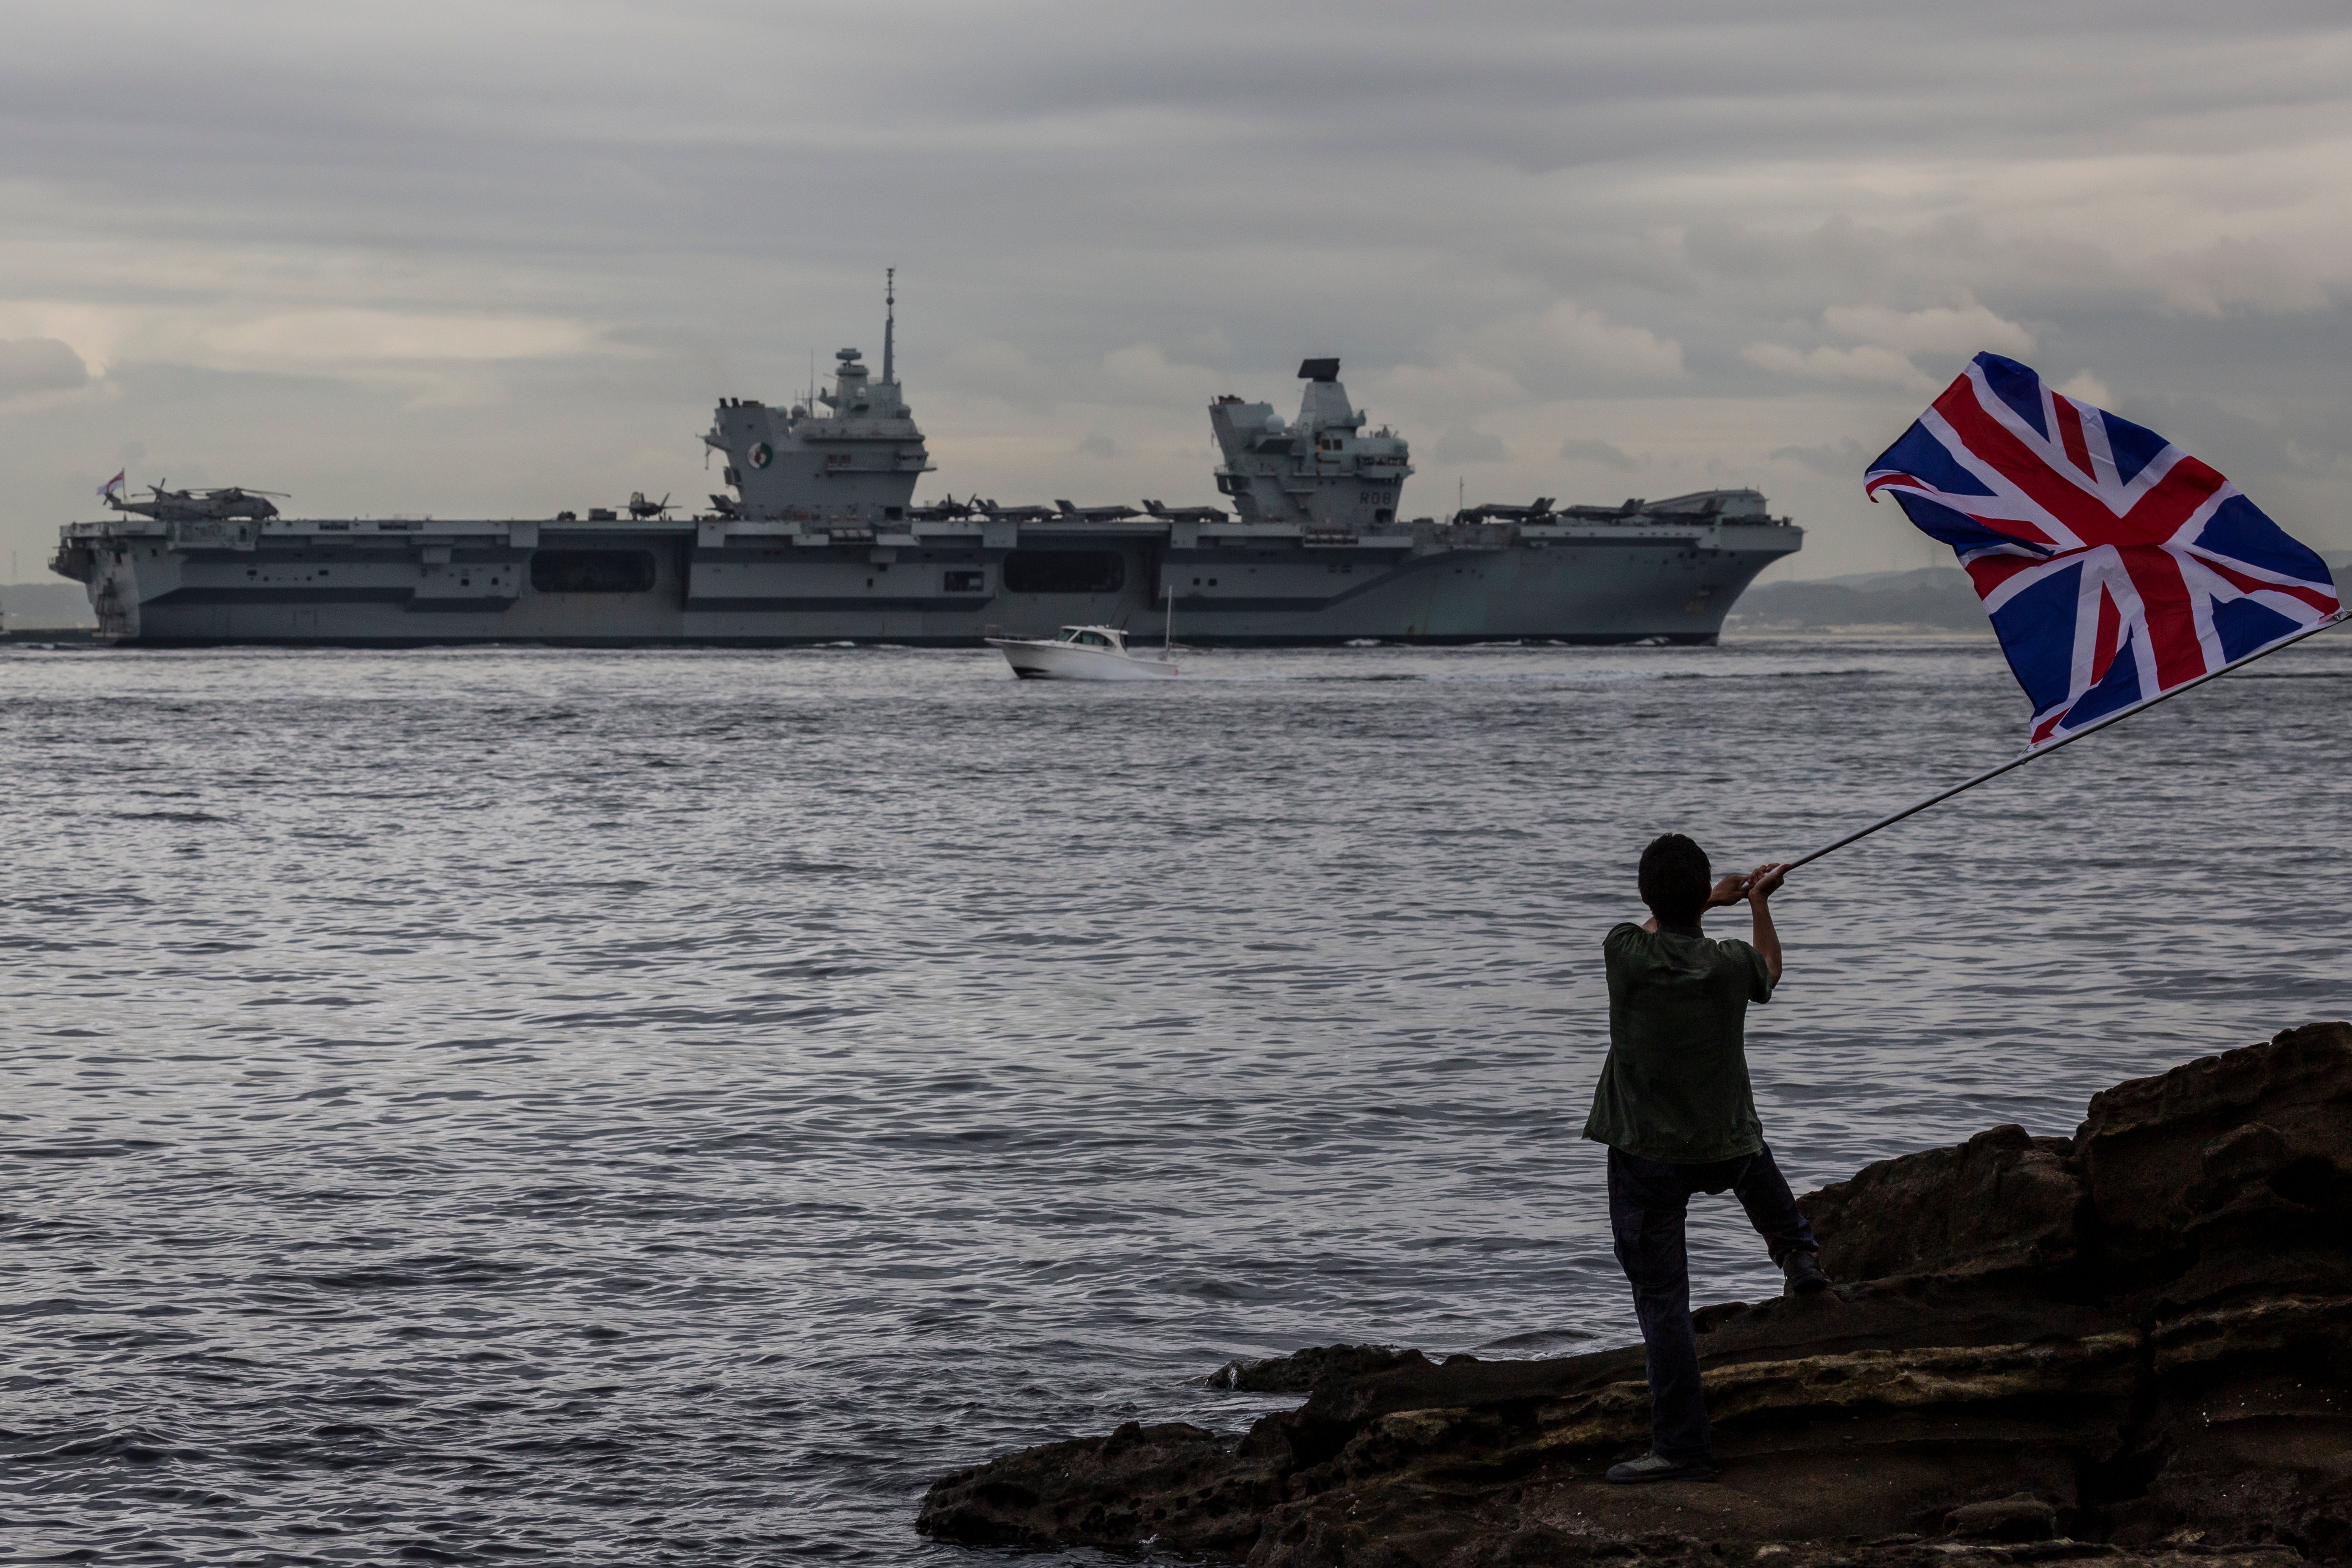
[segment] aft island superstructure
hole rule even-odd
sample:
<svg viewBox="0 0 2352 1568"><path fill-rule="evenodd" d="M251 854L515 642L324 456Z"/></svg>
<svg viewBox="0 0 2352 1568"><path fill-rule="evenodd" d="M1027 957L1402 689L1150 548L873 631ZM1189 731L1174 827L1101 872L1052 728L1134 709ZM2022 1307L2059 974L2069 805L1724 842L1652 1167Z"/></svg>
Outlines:
<svg viewBox="0 0 2352 1568"><path fill-rule="evenodd" d="M1153 640L1171 619L1179 640L1198 645L1507 641L1712 643L1734 599L1764 566L1801 547L1801 533L1748 489L1606 507L1483 507L1441 521L1401 516L1409 444L1352 408L1334 359L1307 360L1299 416L1287 421L1269 405L1221 397L1208 411L1222 457L1215 485L1234 509L913 502L929 453L896 377L893 323L877 378L855 348L837 354L833 389L803 405L723 399L704 442L724 457L728 488L701 515L673 517L666 501L521 520L288 519L253 492L166 492L64 530L53 569L87 584L105 638L144 645L256 643L394 646L500 642L581 645L782 645L844 641L977 646L985 637L1045 636L1069 623L1129 627L1135 641Z"/></svg>

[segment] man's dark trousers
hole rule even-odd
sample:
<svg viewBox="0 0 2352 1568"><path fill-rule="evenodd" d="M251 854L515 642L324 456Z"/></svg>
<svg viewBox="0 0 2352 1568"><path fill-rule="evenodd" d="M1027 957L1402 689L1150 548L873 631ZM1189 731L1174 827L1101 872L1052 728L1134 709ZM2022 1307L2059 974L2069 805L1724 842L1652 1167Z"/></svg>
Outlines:
<svg viewBox="0 0 2352 1568"><path fill-rule="evenodd" d="M1685 1216L1692 1194L1732 1190L1778 1265L1791 1250L1819 1250L1812 1232L1766 1145L1754 1155L1708 1163L1675 1164L1631 1154L1612 1146L1608 1158L1609 1198L1616 1255L1631 1283L1646 1352L1647 1375L1653 1400L1653 1452L1678 1463L1707 1460L1712 1453L1691 1315Z"/></svg>

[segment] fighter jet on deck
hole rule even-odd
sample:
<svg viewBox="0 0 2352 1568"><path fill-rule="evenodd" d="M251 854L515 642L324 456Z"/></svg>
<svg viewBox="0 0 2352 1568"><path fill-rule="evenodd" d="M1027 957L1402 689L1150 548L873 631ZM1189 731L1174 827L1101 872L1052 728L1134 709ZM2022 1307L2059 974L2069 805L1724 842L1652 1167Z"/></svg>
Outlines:
<svg viewBox="0 0 2352 1568"><path fill-rule="evenodd" d="M935 505L908 507L906 517L914 521L959 521L971 517L980 510L976 497L958 503L950 492Z"/></svg>
<svg viewBox="0 0 2352 1568"><path fill-rule="evenodd" d="M1553 516L1554 498L1538 498L1533 503L1523 507L1494 503L1486 503L1464 510L1458 514L1457 521L1464 522L1488 521L1540 521Z"/></svg>
<svg viewBox="0 0 2352 1568"><path fill-rule="evenodd" d="M1142 504L1147 512L1155 519L1175 522L1224 522L1232 521L1230 514L1219 509L1208 507L1169 508L1160 500L1146 499Z"/></svg>
<svg viewBox="0 0 2352 1568"><path fill-rule="evenodd" d="M1041 506L1001 507L992 500L974 500L971 503L982 516L995 521L1042 521L1055 519L1058 514L1053 510Z"/></svg>
<svg viewBox="0 0 2352 1568"><path fill-rule="evenodd" d="M1092 522L1115 521L1139 515L1136 509L1119 505L1083 508L1076 507L1069 500L1057 500L1055 503L1061 516L1068 520Z"/></svg>

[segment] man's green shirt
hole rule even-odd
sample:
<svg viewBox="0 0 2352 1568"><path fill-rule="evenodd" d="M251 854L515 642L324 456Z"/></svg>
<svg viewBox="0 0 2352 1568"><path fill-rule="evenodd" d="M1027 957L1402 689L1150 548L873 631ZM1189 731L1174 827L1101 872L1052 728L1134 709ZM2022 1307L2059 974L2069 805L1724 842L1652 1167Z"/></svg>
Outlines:
<svg viewBox="0 0 2352 1568"><path fill-rule="evenodd" d="M1759 1152L1762 1142L1744 1051L1744 1018L1749 1002L1767 1003L1773 990L1769 968L1759 952L1746 942L1643 930L1631 921L1613 928L1604 942L1612 1040L1584 1135L1634 1155L1677 1163L1696 1163L1737 1158Z"/></svg>

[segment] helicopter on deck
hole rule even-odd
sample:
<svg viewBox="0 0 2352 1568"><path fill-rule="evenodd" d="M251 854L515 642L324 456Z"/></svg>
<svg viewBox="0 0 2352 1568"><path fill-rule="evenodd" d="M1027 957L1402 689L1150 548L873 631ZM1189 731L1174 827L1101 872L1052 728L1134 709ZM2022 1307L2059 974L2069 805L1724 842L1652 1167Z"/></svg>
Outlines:
<svg viewBox="0 0 2352 1568"><path fill-rule="evenodd" d="M150 486L153 499L142 501L126 500L110 489L103 494L107 505L116 510L146 516L160 521L223 521L236 519L260 521L278 516L278 510L268 497L283 498L284 492L254 491L234 486L172 491L158 484Z"/></svg>

